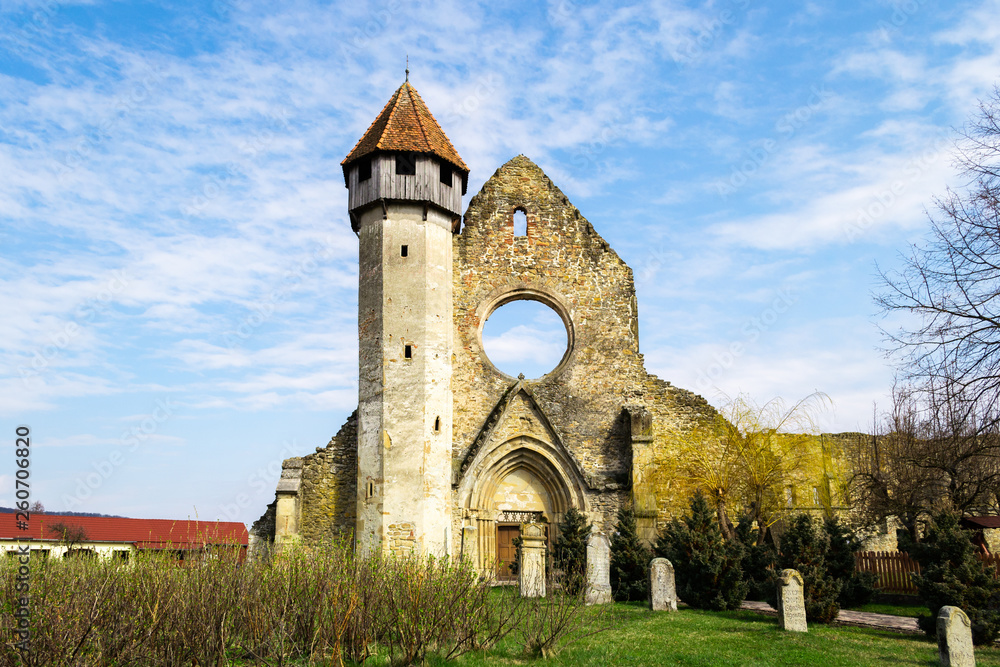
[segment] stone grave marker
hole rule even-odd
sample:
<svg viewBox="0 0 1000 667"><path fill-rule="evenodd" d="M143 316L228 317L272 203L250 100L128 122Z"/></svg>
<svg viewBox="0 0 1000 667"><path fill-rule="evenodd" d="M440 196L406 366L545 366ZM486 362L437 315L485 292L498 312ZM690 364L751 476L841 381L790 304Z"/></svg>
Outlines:
<svg viewBox="0 0 1000 667"><path fill-rule="evenodd" d="M792 569L786 569L781 572L778 587L778 613L779 627L787 631L802 632L807 632L807 625L804 604L804 582L800 573Z"/></svg>
<svg viewBox="0 0 1000 667"><path fill-rule="evenodd" d="M942 606L937 616L937 636L940 664L946 667L975 667L975 660L972 640L970 619L964 611L954 606Z"/></svg>
<svg viewBox="0 0 1000 667"><path fill-rule="evenodd" d="M588 539L587 548L586 567L587 571L586 596L585 601L587 605L608 604L612 602L612 595L610 583L610 539L603 533L597 532L591 534Z"/></svg>
<svg viewBox="0 0 1000 667"><path fill-rule="evenodd" d="M674 569L672 564L667 558L654 558L650 565L649 581L650 589L649 607L654 611L677 611L677 599Z"/></svg>
<svg viewBox="0 0 1000 667"><path fill-rule="evenodd" d="M518 571L519 589L522 597L546 597L545 566L546 541L544 527L536 523L522 524L521 536L520 561Z"/></svg>

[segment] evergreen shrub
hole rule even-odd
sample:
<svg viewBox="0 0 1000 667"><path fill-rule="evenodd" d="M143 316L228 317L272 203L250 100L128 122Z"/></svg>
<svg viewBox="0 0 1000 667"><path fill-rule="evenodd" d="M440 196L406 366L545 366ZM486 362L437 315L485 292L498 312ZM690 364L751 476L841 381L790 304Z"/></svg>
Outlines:
<svg viewBox="0 0 1000 667"><path fill-rule="evenodd" d="M969 532L961 528L959 515L946 511L934 516L923 542L904 544L909 553L921 565L921 574L912 576L920 596L932 614L918 618L919 626L929 635L936 635L936 617L941 607L947 605L959 607L970 617L973 643L979 645L992 643L1000 632L1000 583L992 566L983 563L976 555L976 547L972 544Z"/></svg>
<svg viewBox="0 0 1000 667"><path fill-rule="evenodd" d="M753 527L753 518L748 515L742 518L736 528L735 533L741 549L741 558L740 565L747 588L746 600L767 601L774 597L774 583L772 579L772 572L776 562L777 554L772 542L767 537L761 538L759 529Z"/></svg>
<svg viewBox="0 0 1000 667"><path fill-rule="evenodd" d="M611 540L610 582L615 600L620 601L642 601L648 599L649 592L648 569L652 556L649 550L641 542L638 536L634 509L631 504L626 504L618 510L616 528Z"/></svg>
<svg viewBox="0 0 1000 667"><path fill-rule="evenodd" d="M796 569L803 578L804 584L803 590L807 622L831 623L836 617L840 608L837 600L841 590L841 583L829 573L826 557L830 544L830 540L825 531L817 527L811 517L802 513L792 519L790 525L781 537L779 554L773 574L775 591L780 571L784 569Z"/></svg>
<svg viewBox="0 0 1000 667"><path fill-rule="evenodd" d="M585 516L575 508L570 508L565 514L559 525L559 533L554 547L553 562L555 570L561 572L565 592L572 595L578 595L583 591L586 575L587 542L593 526L588 523Z"/></svg>
<svg viewBox="0 0 1000 667"><path fill-rule="evenodd" d="M710 507L700 490L692 499L690 513L682 519L676 519L666 526L659 536L655 547L656 554L670 560L674 567L678 597L692 607L718 610L737 609L745 597L748 587L743 578L741 563L743 551L738 541L724 542L717 523L716 514Z"/></svg>
<svg viewBox="0 0 1000 667"><path fill-rule="evenodd" d="M870 602L874 595L877 575L871 572L857 570L855 554L860 548L860 541L835 517L824 520L824 528L829 540L829 547L826 557L827 570L832 577L841 582L841 589L838 599L839 605L843 608L862 606Z"/></svg>

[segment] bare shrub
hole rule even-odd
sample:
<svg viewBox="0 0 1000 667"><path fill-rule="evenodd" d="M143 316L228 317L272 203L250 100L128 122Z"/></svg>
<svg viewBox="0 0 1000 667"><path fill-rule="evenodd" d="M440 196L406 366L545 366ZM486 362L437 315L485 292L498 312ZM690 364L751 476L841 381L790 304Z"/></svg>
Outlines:
<svg viewBox="0 0 1000 667"><path fill-rule="evenodd" d="M545 598L522 599L524 610L520 615L515 634L529 656L547 658L556 655L559 651L581 639L611 628L610 605L586 606L584 596L573 592L583 586L575 581L562 582L557 575L549 588L552 592Z"/></svg>
<svg viewBox="0 0 1000 667"><path fill-rule="evenodd" d="M353 607L341 638L342 653L352 660L360 664L373 655L377 649L378 643L388 637L391 628L389 615L385 613L387 580L386 561L380 558L370 558L355 560L355 573L357 602Z"/></svg>
<svg viewBox="0 0 1000 667"><path fill-rule="evenodd" d="M16 559L0 560L0 583L6 593L0 602L0 629L5 638L0 651L0 667L29 667L40 665L171 667L183 665L226 665L235 657L248 665L343 664L343 656L360 663L379 653L393 665L417 664L434 654L447 661L474 650L487 650L515 631L533 653L549 655L568 640L590 634L594 623L583 613L581 596L554 595L549 601L523 600L513 587L496 588L464 562L414 556L356 558L349 543L288 547L276 554L242 563L236 550L222 550L180 565L171 555L135 554L127 561L105 559L32 559L31 598L32 651L26 663L15 648L12 631Z"/></svg>
<svg viewBox="0 0 1000 667"><path fill-rule="evenodd" d="M427 654L440 648L445 655L452 656L465 652L465 648L476 643L482 612L487 605L488 588L468 564L447 559L425 559L414 556L392 557L386 563L387 581L384 612L392 630L388 645L391 665L407 665L423 661Z"/></svg>
<svg viewBox="0 0 1000 667"><path fill-rule="evenodd" d="M173 598L177 593L177 588L171 576L172 572L164 566L163 559L150 553L129 563L106 561L92 564L91 569L106 570L107 575L99 603L100 612L90 642L90 653L97 659L113 664L151 664L157 659L155 639L163 634Z"/></svg>
<svg viewBox="0 0 1000 667"><path fill-rule="evenodd" d="M109 572L94 567L90 561L70 559L66 561L33 563L30 595L32 619L32 650L25 662L13 645L9 612L4 609L3 626L5 641L2 664L6 665L95 664L88 659L87 641L91 638L95 622L101 612L100 600L108 585ZM14 600L14 568L8 563L4 570L4 583L8 600Z"/></svg>

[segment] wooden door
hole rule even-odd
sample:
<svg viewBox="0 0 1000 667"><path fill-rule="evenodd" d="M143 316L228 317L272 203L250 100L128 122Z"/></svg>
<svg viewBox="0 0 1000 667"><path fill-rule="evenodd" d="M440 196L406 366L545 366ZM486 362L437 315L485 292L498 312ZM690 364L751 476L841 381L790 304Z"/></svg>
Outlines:
<svg viewBox="0 0 1000 667"><path fill-rule="evenodd" d="M498 563L497 572L497 578L500 580L510 580L516 578L513 572L510 568L510 564L516 562L517 557L516 548L513 542L520 534L520 527L516 525L510 525L504 526L497 526L497 559Z"/></svg>

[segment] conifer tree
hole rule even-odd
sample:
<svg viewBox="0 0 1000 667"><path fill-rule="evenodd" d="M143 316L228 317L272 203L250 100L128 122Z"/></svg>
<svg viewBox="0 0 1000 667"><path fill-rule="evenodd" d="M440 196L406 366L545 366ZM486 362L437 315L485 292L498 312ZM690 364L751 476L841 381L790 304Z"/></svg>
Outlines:
<svg viewBox="0 0 1000 667"><path fill-rule="evenodd" d="M920 564L922 574L913 576L921 598L931 612L931 616L921 616L918 620L920 627L930 636L936 635L936 618L941 606L950 605L960 607L970 617L973 641L977 645L993 643L1000 632L1000 580L996 577L992 566L985 564L977 557L968 532L960 527L958 514L946 511L935 515L923 542L903 545Z"/></svg>
<svg viewBox="0 0 1000 667"><path fill-rule="evenodd" d="M692 499L690 513L681 520L676 519L666 526L658 538L655 549L657 554L670 560L675 570L678 597L692 607L720 610L737 608L745 597L748 588L741 569L742 549L737 541L724 542L717 522L716 515L700 490Z"/></svg>
<svg viewBox="0 0 1000 667"><path fill-rule="evenodd" d="M800 514L793 519L789 528L782 534L777 566L774 571L774 582L776 587L778 574L784 569L796 569L805 581L803 593L807 620L812 622L831 623L836 617L840 608L837 601L841 588L841 582L832 577L827 568L826 555L829 548L829 539L825 532L816 528L811 517L805 514Z"/></svg>
<svg viewBox="0 0 1000 667"><path fill-rule="evenodd" d="M562 572L564 589L568 594L576 595L582 592L586 574L587 541L593 526L587 522L586 517L575 508L570 508L565 514L559 525L559 532L554 549L554 569Z"/></svg>
<svg viewBox="0 0 1000 667"><path fill-rule="evenodd" d="M855 552L859 550L860 544L853 534L842 525L836 517L827 517L824 522L824 528L829 540L829 548L826 555L827 572L835 579L841 582L841 591L837 600L842 608L847 608L867 604L874 595L877 576L874 572L858 571L856 564Z"/></svg>
<svg viewBox="0 0 1000 667"><path fill-rule="evenodd" d="M645 601L649 596L648 568L651 557L649 550L639 540L633 506L629 502L618 510L615 532L611 539L610 582L616 601Z"/></svg>
<svg viewBox="0 0 1000 667"><path fill-rule="evenodd" d="M741 558L740 565L744 579L748 587L746 598L750 600L761 601L770 600L773 595L773 584L771 573L776 562L777 554L772 542L759 536L760 530L754 528L752 515L748 513L741 519L735 530L735 536L741 547Z"/></svg>

